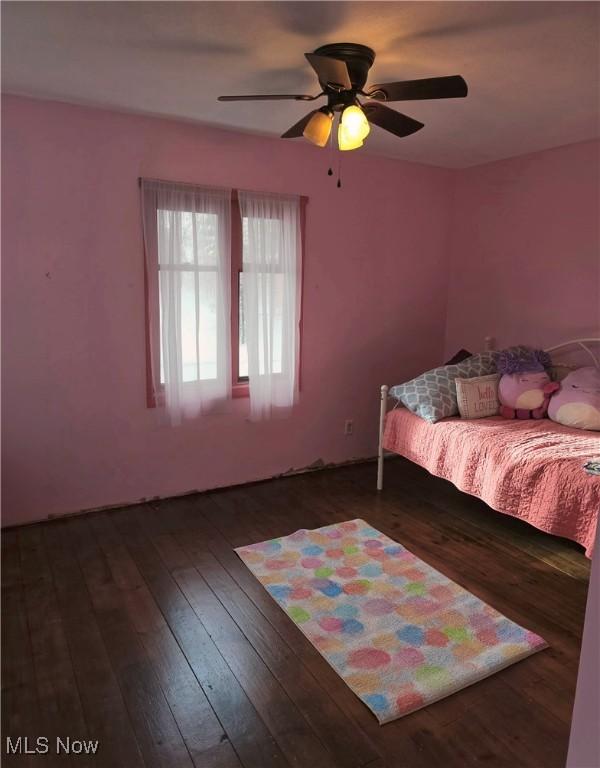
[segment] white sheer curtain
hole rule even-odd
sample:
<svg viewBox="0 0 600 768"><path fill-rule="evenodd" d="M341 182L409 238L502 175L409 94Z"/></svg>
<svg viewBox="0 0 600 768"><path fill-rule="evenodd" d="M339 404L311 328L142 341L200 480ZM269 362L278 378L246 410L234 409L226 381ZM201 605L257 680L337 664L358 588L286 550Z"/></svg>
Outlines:
<svg viewBox="0 0 600 768"><path fill-rule="evenodd" d="M160 362L160 370L154 373L164 390L164 400L171 422L177 426L183 419L195 416L219 400L227 399L231 390L230 318L231 265L230 225L231 195L230 190L214 189L181 184L142 180L146 231L154 225L157 233L146 232L147 253L152 257L152 250L147 244L155 241L158 276L157 292L159 299L158 338L159 350L155 350L153 359Z"/></svg>
<svg viewBox="0 0 600 768"><path fill-rule="evenodd" d="M242 295L247 345L251 420L259 420L282 414L296 402L298 392L299 339L301 272L301 241L300 198L239 191L239 200L243 229L243 274Z"/></svg>

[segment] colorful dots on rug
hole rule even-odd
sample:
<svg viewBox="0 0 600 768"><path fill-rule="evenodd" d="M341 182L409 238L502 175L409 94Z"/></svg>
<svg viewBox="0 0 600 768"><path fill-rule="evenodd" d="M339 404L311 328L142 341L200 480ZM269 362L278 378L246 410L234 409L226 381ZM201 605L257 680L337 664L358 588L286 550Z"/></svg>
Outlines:
<svg viewBox="0 0 600 768"><path fill-rule="evenodd" d="M282 570L290 567L290 562L286 559L267 559L264 564L264 567L269 570Z"/></svg>
<svg viewBox="0 0 600 768"><path fill-rule="evenodd" d="M365 694L372 694L382 689L382 681L380 673L377 671L362 670L364 671L348 673L344 678L350 687L361 696Z"/></svg>
<svg viewBox="0 0 600 768"><path fill-rule="evenodd" d="M365 612L371 616L383 616L394 611L395 605L385 598L375 598L369 600L365 603L363 608Z"/></svg>
<svg viewBox="0 0 600 768"><path fill-rule="evenodd" d="M327 578L333 574L333 569L329 567L317 567L315 571L315 576L319 578Z"/></svg>
<svg viewBox="0 0 600 768"><path fill-rule="evenodd" d="M270 554L273 554L281 550L281 545L279 541L275 540L270 540L257 545L257 549L259 549Z"/></svg>
<svg viewBox="0 0 600 768"><path fill-rule="evenodd" d="M343 566L336 569L335 573L342 578L352 578L356 576L358 572L355 568L348 566Z"/></svg>
<svg viewBox="0 0 600 768"><path fill-rule="evenodd" d="M308 556L317 556L323 553L323 549L320 545L312 544L305 547L301 550L302 554Z"/></svg>
<svg viewBox="0 0 600 768"><path fill-rule="evenodd" d="M300 563L303 568L310 569L314 569L318 568L323 565L323 560L316 557L306 557L301 559Z"/></svg>
<svg viewBox="0 0 600 768"><path fill-rule="evenodd" d="M338 548L334 548L326 550L325 554L328 558L333 559L338 559L342 557L343 557L344 553L342 549Z"/></svg>
<svg viewBox="0 0 600 768"><path fill-rule="evenodd" d="M427 590L424 584L420 582L410 582L404 586L405 591L412 595L422 596L426 594Z"/></svg>
<svg viewBox="0 0 600 768"><path fill-rule="evenodd" d="M425 640L425 632L421 627L414 625L405 625L396 632L396 636L403 642L413 646L421 646Z"/></svg>
<svg viewBox="0 0 600 768"><path fill-rule="evenodd" d="M378 712L382 712L388 709L390 705L388 700L385 695L379 694L368 694L363 697L365 703L375 711Z"/></svg>
<svg viewBox="0 0 600 768"><path fill-rule="evenodd" d="M344 619L352 619L358 617L359 611L357 607L350 604L343 604L336 607L334 613L338 616Z"/></svg>
<svg viewBox="0 0 600 768"><path fill-rule="evenodd" d="M394 660L403 667L415 667L422 663L425 659L425 657L421 651L413 647L408 646L403 648L394 655Z"/></svg>
<svg viewBox="0 0 600 768"><path fill-rule="evenodd" d="M358 580L346 583L343 587L343 591L347 594L352 595L362 595L367 593L371 585L369 581L364 579L360 579L362 580Z"/></svg>
<svg viewBox="0 0 600 768"><path fill-rule="evenodd" d="M498 639L496 630L493 625L490 627L485 627L477 630L475 634L478 641L487 646L492 646L496 644Z"/></svg>
<svg viewBox="0 0 600 768"><path fill-rule="evenodd" d="M450 676L448 671L442 667L428 664L425 664L415 670L415 680L424 684L429 684L438 685L450 680Z"/></svg>
<svg viewBox="0 0 600 768"><path fill-rule="evenodd" d="M370 563L360 567L359 572L363 576L374 578L380 576L382 572L381 566L375 563Z"/></svg>
<svg viewBox="0 0 600 768"><path fill-rule="evenodd" d="M310 581L310 585L321 592L324 595L331 597L335 597L342 592L342 588L337 583L325 578L315 578Z"/></svg>
<svg viewBox="0 0 600 768"><path fill-rule="evenodd" d="M319 626L325 631L330 632L338 632L342 630L343 626L344 620L339 618L327 616L320 619L318 621Z"/></svg>
<svg viewBox="0 0 600 768"><path fill-rule="evenodd" d="M386 555L393 556L401 554L404 550L403 549L400 545L394 545L390 546L384 547L384 552Z"/></svg>
<svg viewBox="0 0 600 768"><path fill-rule="evenodd" d="M427 630L425 634L425 644L436 647L443 647L447 645L450 641L447 635L441 631L437 629L431 629Z"/></svg>
<svg viewBox="0 0 600 768"><path fill-rule="evenodd" d="M455 645L452 650L455 658L462 661L475 657L484 650L485 646L481 643L477 641L466 641L466 642Z"/></svg>
<svg viewBox="0 0 600 768"><path fill-rule="evenodd" d="M289 586L279 585L270 585L265 588L275 599L286 599L292 591Z"/></svg>
<svg viewBox="0 0 600 768"><path fill-rule="evenodd" d="M349 545L344 547L343 550L345 554L350 555L355 554L359 552L359 547L353 544L354 545Z"/></svg>
<svg viewBox="0 0 600 768"><path fill-rule="evenodd" d="M398 645L398 641L394 633L385 633L376 636L372 639L372 643L373 647L383 650L390 651L397 649Z"/></svg>
<svg viewBox="0 0 600 768"><path fill-rule="evenodd" d="M375 529L371 527L365 527L360 530L360 535L367 538L372 539L376 539L382 536L380 532Z"/></svg>
<svg viewBox="0 0 600 768"><path fill-rule="evenodd" d="M471 636L469 632L466 628L462 627L446 627L441 630L448 636L446 637L453 641L459 643L469 640Z"/></svg>
<svg viewBox="0 0 600 768"><path fill-rule="evenodd" d="M397 697L396 702L400 713L406 714L423 706L424 700L423 696L419 692L414 689L410 689L403 693L402 693Z"/></svg>
<svg viewBox="0 0 600 768"><path fill-rule="evenodd" d="M307 621L311 618L310 614L306 610L299 606L291 606L288 610L288 615L297 623L303 623Z"/></svg>
<svg viewBox="0 0 600 768"><path fill-rule="evenodd" d="M388 665L391 661L391 656L386 652L382 650L373 648L364 648L351 652L348 657L348 665L352 667L364 669L374 669Z"/></svg>
<svg viewBox="0 0 600 768"><path fill-rule="evenodd" d="M507 642L521 642L525 639L526 635L525 631L521 627L517 626L507 620L499 623L497 627L497 634L500 640Z"/></svg>
<svg viewBox="0 0 600 768"><path fill-rule="evenodd" d="M290 600L302 600L310 598L314 592L312 590L306 587L302 586L298 586L291 590L288 596Z"/></svg>
<svg viewBox="0 0 600 768"><path fill-rule="evenodd" d="M364 547L369 550L382 548L383 546L383 542L377 539L369 539L364 543Z"/></svg>
<svg viewBox="0 0 600 768"><path fill-rule="evenodd" d="M359 621L355 619L346 619L344 621L342 631L344 634L357 635L364 631L364 625Z"/></svg>

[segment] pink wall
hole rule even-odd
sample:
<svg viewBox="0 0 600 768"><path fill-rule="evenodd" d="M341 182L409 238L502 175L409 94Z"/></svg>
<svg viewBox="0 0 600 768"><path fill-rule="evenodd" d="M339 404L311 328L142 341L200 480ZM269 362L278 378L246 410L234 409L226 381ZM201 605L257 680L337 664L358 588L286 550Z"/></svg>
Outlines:
<svg viewBox="0 0 600 768"><path fill-rule="evenodd" d="M304 144L223 131L176 122L13 97L3 98L3 279L2 283L3 359L3 523L12 524L85 509L249 481L307 465L315 461L336 462L375 454L379 384L408 377L441 361L443 349L451 172L359 153L345 155L342 190L327 176L328 154ZM143 260L137 180L141 176L308 195L305 275L302 401L289 420L255 424L246 421L247 401L235 401L227 414L208 417L175 429L161 424L156 411L145 408ZM344 419L354 419L354 436L343 436Z"/></svg>
<svg viewBox="0 0 600 768"><path fill-rule="evenodd" d="M600 141L576 144L467 169L456 174L452 218L446 352L450 354L460 347L479 350L486 335L496 337L498 347L516 343L550 346L572 338L600 333L600 202L599 195Z"/></svg>

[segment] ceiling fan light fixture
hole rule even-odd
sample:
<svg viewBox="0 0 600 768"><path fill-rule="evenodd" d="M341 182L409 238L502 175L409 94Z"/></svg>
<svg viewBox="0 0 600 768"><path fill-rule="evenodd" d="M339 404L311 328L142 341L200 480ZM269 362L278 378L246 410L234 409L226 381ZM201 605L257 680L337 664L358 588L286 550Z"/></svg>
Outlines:
<svg viewBox="0 0 600 768"><path fill-rule="evenodd" d="M370 126L367 117L361 108L356 105L351 105L344 108L341 117L341 124L343 124L346 134L350 137L356 137L364 140L370 132Z"/></svg>
<svg viewBox="0 0 600 768"><path fill-rule="evenodd" d="M340 122L338 129L338 144L339 150L343 151L354 150L364 145L363 139L356 136L351 136L344 127L343 123Z"/></svg>
<svg viewBox="0 0 600 768"><path fill-rule="evenodd" d="M346 106L341 115L338 131L338 145L340 150L350 150L358 148L363 145L365 139L368 135L370 131L370 126L367 118L362 109L356 105Z"/></svg>
<svg viewBox="0 0 600 768"><path fill-rule="evenodd" d="M303 130L303 136L317 146L322 147L326 145L332 130L333 116L333 112L327 108L322 108L313 115Z"/></svg>

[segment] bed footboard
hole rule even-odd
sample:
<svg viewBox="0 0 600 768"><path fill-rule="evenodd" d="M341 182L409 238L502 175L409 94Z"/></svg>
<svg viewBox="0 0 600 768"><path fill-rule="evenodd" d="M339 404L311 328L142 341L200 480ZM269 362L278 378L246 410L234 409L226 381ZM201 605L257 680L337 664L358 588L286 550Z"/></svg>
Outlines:
<svg viewBox="0 0 600 768"><path fill-rule="evenodd" d="M383 446L383 441L385 421L385 417L387 409L387 401L389 388L388 385L382 385L380 392L380 406L379 429L378 465L377 472L377 490L381 491L383 487L383 463L384 459Z"/></svg>

